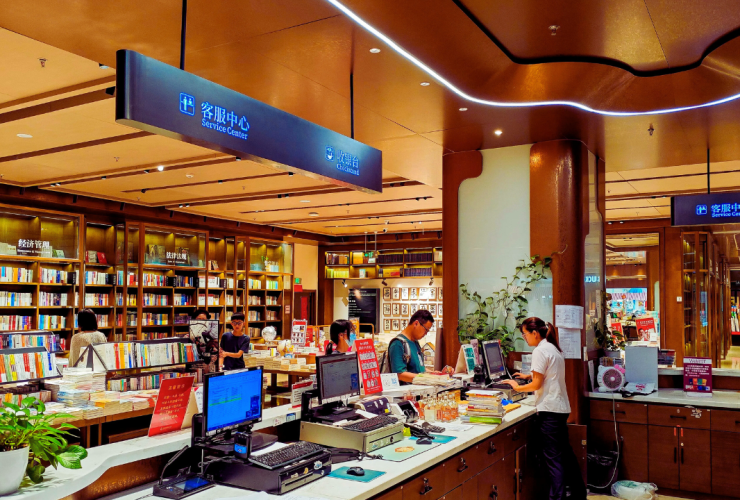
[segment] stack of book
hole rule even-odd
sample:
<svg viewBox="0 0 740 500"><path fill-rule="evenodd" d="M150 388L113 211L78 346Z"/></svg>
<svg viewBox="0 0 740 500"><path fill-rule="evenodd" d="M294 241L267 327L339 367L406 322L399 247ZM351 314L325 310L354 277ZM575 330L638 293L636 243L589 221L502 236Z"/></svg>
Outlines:
<svg viewBox="0 0 740 500"><path fill-rule="evenodd" d="M94 405L88 405L83 408L83 415L84 419L92 419L99 418L104 416L103 409Z"/></svg>
<svg viewBox="0 0 740 500"><path fill-rule="evenodd" d="M74 389L66 387L60 387L56 397L57 402L63 403L65 406L72 407L81 407L86 405L89 400L89 391L78 389Z"/></svg>
<svg viewBox="0 0 740 500"><path fill-rule="evenodd" d="M472 390L467 393L468 406L467 409L467 416L462 419L471 423L491 423L493 424L500 423L505 412L502 405L503 393L493 390Z"/></svg>
<svg viewBox="0 0 740 500"><path fill-rule="evenodd" d="M131 405L126 405L121 403L120 399L101 399L94 402L95 406L102 408L103 414L104 416L108 416L123 413L131 410Z"/></svg>

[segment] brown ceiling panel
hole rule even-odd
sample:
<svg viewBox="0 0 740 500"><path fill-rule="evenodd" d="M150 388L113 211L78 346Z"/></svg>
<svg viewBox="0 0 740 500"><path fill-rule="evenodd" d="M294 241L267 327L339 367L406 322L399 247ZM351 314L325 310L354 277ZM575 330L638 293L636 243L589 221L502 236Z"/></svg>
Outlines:
<svg viewBox="0 0 740 500"><path fill-rule="evenodd" d="M648 12L644 0L621 0L617 2L595 2L588 0L552 0L545 2L537 0L508 0L493 2L485 0L460 0L461 4L469 10L503 45L514 57L532 60L573 56L604 58L620 62L639 70L651 70L667 68L667 64ZM552 24L560 27L553 37L549 28Z"/></svg>

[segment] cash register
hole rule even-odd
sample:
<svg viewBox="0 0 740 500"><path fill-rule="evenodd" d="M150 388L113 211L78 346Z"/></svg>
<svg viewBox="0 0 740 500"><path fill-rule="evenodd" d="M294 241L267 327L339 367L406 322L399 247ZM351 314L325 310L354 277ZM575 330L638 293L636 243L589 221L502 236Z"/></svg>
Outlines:
<svg viewBox="0 0 740 500"><path fill-rule="evenodd" d="M355 409L344 404L341 400L360 395L360 377L357 353L350 353L316 357L316 366L317 392L303 394L300 439L304 441L337 448L348 448L368 453L403 439L403 423L389 413L366 418ZM320 406L310 409L310 399L318 394Z"/></svg>
<svg viewBox="0 0 740 500"><path fill-rule="evenodd" d="M331 454L322 447L314 443L301 441L280 447L275 436L252 432L252 426L262 420L263 384L263 367L253 367L246 369L212 373L204 375L203 398L203 413L195 416L193 420L192 447L202 449L203 475L215 483L276 494L283 494L331 473ZM267 447L272 446L277 449L267 451Z"/></svg>
<svg viewBox="0 0 740 500"><path fill-rule="evenodd" d="M510 379L505 366L504 359L499 340L493 340L491 341L484 341L482 344L483 356L488 377L488 387L500 391L505 395L506 399L516 402L526 398L527 394L523 392L518 392L509 385L501 382L503 380Z"/></svg>

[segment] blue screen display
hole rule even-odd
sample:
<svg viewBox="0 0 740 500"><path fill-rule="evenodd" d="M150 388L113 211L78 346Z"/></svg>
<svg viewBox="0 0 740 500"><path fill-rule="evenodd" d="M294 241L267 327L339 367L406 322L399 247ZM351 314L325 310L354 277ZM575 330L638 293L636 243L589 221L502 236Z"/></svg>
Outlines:
<svg viewBox="0 0 740 500"><path fill-rule="evenodd" d="M260 419L262 411L262 369L234 372L225 375L208 378L208 388L205 401L206 409L207 432L214 431L243 423Z"/></svg>

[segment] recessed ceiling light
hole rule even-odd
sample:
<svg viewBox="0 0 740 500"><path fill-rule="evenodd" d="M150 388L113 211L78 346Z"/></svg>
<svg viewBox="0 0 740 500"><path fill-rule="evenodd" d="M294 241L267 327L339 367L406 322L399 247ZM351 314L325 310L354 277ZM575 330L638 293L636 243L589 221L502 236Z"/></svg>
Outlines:
<svg viewBox="0 0 740 500"><path fill-rule="evenodd" d="M162 165L158 166L157 169L158 171L162 171L164 170L164 166Z"/></svg>
<svg viewBox="0 0 740 500"><path fill-rule="evenodd" d="M498 129L494 131L494 134L497 136L501 136L503 132L501 131L503 130Z"/></svg>
<svg viewBox="0 0 740 500"><path fill-rule="evenodd" d="M301 203L310 203L310 200L300 200Z"/></svg>
<svg viewBox="0 0 740 500"><path fill-rule="evenodd" d="M105 70L105 69L109 69L109 67L108 66L101 63L99 63L99 68Z"/></svg>
<svg viewBox="0 0 740 500"><path fill-rule="evenodd" d="M421 82L420 85L423 86L430 86L430 82Z"/></svg>
<svg viewBox="0 0 740 500"><path fill-rule="evenodd" d="M16 137L23 138L32 138L33 136L29 134L22 133L20 133L16 135L18 136Z"/></svg>
<svg viewBox="0 0 740 500"><path fill-rule="evenodd" d="M186 177L189 178L193 178L194 176L195 175L188 173L190 174L186 174Z"/></svg>
<svg viewBox="0 0 740 500"><path fill-rule="evenodd" d="M320 215L316 212L310 212L309 215L311 217L316 217Z"/></svg>
<svg viewBox="0 0 740 500"><path fill-rule="evenodd" d="M381 52L381 49L377 48L372 48L371 47L370 52L376 54Z"/></svg>
<svg viewBox="0 0 740 500"><path fill-rule="evenodd" d="M459 111L463 112L468 110L469 109L465 107L461 107L460 109L459 107Z"/></svg>

